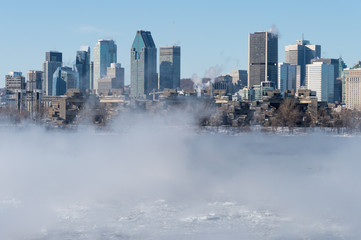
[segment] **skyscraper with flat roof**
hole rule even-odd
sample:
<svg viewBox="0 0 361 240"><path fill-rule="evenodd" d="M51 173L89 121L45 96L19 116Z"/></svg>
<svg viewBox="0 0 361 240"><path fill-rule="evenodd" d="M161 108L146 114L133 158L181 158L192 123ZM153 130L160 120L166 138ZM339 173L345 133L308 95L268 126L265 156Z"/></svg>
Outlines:
<svg viewBox="0 0 361 240"><path fill-rule="evenodd" d="M76 70L79 74L79 87L80 91L84 94L88 88L89 90L90 88L90 76L91 78L90 72L91 68L90 63L90 48L87 46L81 47L81 50L76 52L76 62L75 66Z"/></svg>
<svg viewBox="0 0 361 240"><path fill-rule="evenodd" d="M316 92L316 95L319 101L323 101L331 103L334 102L334 65L323 62L314 62L311 64L306 64L306 88Z"/></svg>
<svg viewBox="0 0 361 240"><path fill-rule="evenodd" d="M93 85L93 89L97 90L98 88L98 79L105 77L107 74L107 68L110 67L111 63L116 63L117 61L117 46L113 40L99 40L95 48L94 49L94 66Z"/></svg>
<svg viewBox="0 0 361 240"><path fill-rule="evenodd" d="M300 81L300 66L296 65L292 65L287 63L279 63L278 68L278 89L280 89L282 95L284 94L285 90L292 90L296 91L300 86L299 87Z"/></svg>
<svg viewBox="0 0 361 240"><path fill-rule="evenodd" d="M180 88L180 66L181 48L178 46L170 46L168 47L160 47L160 70L159 85L160 89L168 88L171 89Z"/></svg>
<svg viewBox="0 0 361 240"><path fill-rule="evenodd" d="M43 72L41 71L31 70L27 72L28 80L26 85L27 91L40 90L42 89L42 84L43 78L42 80L43 74Z"/></svg>
<svg viewBox="0 0 361 240"><path fill-rule="evenodd" d="M53 75L57 68L62 66L62 52L51 51L50 52L46 52L45 59L43 63L43 86L42 88L46 96L47 95L51 95L52 93L53 85L52 87L53 81Z"/></svg>
<svg viewBox="0 0 361 240"><path fill-rule="evenodd" d="M278 58L278 35L271 32L257 32L249 34L249 55L248 78L248 86L251 87L254 85L259 85L263 82L272 82L274 86L277 86Z"/></svg>
<svg viewBox="0 0 361 240"><path fill-rule="evenodd" d="M293 65L299 65L301 70L301 86L305 86L305 82L306 66L308 64L310 64L312 59L321 58L321 46L319 45L310 44L310 41L306 40L298 40L295 45L289 45L285 47L285 62L290 64Z"/></svg>
<svg viewBox="0 0 361 240"><path fill-rule="evenodd" d="M142 98L147 98L149 93L154 89L158 89L157 61L157 49L155 45L152 37L151 32L139 30L136 35L131 49L131 97Z"/></svg>

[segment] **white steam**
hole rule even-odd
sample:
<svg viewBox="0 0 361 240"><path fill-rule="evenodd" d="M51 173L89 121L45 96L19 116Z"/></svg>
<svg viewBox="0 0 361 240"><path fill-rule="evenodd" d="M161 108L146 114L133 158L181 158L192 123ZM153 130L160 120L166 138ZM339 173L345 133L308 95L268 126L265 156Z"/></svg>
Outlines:
<svg viewBox="0 0 361 240"><path fill-rule="evenodd" d="M1 129L0 148L1 152L0 185L0 239L304 239L357 239L360 234L361 194L357 183L361 182L359 137L346 138L317 135L288 137L282 136L269 136L258 133L247 133L234 136L206 133L200 134L194 133L194 129L184 126L188 124L183 113L167 119L143 115L124 117L116 122L112 132L105 132L88 129L76 132L48 131L32 126L26 126L21 129Z"/></svg>
<svg viewBox="0 0 361 240"><path fill-rule="evenodd" d="M274 23L268 31L270 33L276 36L279 36L279 31L276 25Z"/></svg>
<svg viewBox="0 0 361 240"><path fill-rule="evenodd" d="M223 70L222 70L221 66L218 65L210 67L206 72L205 71L204 78L210 79L210 81L205 83L202 82L202 78L199 78L197 74L193 74L192 79L192 80L194 83L194 88L197 92L198 96L200 96L202 90L206 90L207 86L208 87L215 82L215 79L221 74Z"/></svg>

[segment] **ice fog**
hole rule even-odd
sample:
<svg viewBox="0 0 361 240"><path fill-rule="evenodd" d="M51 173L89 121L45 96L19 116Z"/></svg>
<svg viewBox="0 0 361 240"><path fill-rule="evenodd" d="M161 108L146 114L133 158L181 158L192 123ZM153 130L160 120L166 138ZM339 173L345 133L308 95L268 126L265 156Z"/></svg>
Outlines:
<svg viewBox="0 0 361 240"><path fill-rule="evenodd" d="M361 199L360 182L360 137L342 137L314 134L303 136L280 136L257 133L243 133L231 136L226 134L196 133L180 115L167 120L139 115L129 119L116 120L112 131L101 131L93 129L82 129L75 131L47 131L41 127L25 126L19 128L1 129L0 146L1 153L0 182L0 239L358 239L360 234Z"/></svg>

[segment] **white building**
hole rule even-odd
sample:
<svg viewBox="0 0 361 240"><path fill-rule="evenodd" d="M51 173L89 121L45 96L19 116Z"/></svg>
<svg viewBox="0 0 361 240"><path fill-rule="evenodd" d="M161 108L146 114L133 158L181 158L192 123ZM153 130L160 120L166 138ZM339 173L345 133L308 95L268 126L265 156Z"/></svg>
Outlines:
<svg viewBox="0 0 361 240"><path fill-rule="evenodd" d="M296 91L300 87L301 75L300 66L288 64L289 63L279 63L278 66L278 89L280 89L281 94L283 94L285 90L292 90Z"/></svg>
<svg viewBox="0 0 361 240"><path fill-rule="evenodd" d="M319 101L335 102L334 101L334 66L323 62L314 62L314 63L306 65L306 88L316 92L316 95Z"/></svg>

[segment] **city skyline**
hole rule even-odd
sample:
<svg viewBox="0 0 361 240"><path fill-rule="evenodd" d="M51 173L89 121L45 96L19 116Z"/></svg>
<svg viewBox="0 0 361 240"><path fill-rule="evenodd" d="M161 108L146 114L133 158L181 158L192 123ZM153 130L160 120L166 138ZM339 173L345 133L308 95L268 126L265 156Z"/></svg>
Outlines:
<svg viewBox="0 0 361 240"><path fill-rule="evenodd" d="M177 5L178 11L170 13L162 11L168 7L163 1L145 2L139 10L140 17L131 22L126 20L131 17L132 4L110 1L115 7L110 9L103 6L96 5L94 1L72 3L69 14L78 14L77 22L72 18L55 19L49 18L53 5L45 1L38 1L31 3L15 1L5 5L4 12L0 18L3 22L10 17L15 8L19 17L0 27L0 31L8 36L15 36L11 42L8 37L0 40L0 56L7 56L0 59L1 88L5 85L4 76L12 71L40 70L44 52L55 50L63 53L64 59L64 66L72 66L75 60L75 55L80 46L87 45L93 49L98 39L113 38L118 46L118 61L125 69L125 84L130 84L130 73L129 50L135 31L142 29L151 32L158 47L171 45L176 43L182 47L182 78L190 77L194 74L203 77L210 67L216 67L221 70L220 74L230 73L234 69L247 69L248 33L268 30L274 23L280 31L279 46L279 62L284 62L284 47L302 39L302 34L307 39L322 46L322 56L326 58L337 58L342 56L349 67L355 64L359 58L354 51L357 47L357 40L361 33L353 31L357 26L352 17L355 10L360 3L353 1L349 1L343 4L352 3L354 7L346 14L331 6L325 6L320 2L313 3L313 8L308 9L306 0L295 12L287 9L297 1L279 2L273 4L273 12L268 14L267 9L272 4L261 0L261 8L257 8L257 4L248 2L228 1L212 5L199 3L190 6L188 0L181 5ZM263 17L252 22L246 21L257 11L264 13ZM325 16L337 16L328 20L328 24L320 25L315 21ZM162 17L151 17L145 10L152 9L154 13L163 13ZM227 18L220 18L214 19L208 16L225 12ZM64 6L58 6L60 11L67 6L68 1L64 1ZM24 54L21 59L10 53ZM301 17L306 8L309 17ZM32 9L31 13L27 12L28 7ZM101 19L106 15L108 19ZM183 17L190 15L195 17ZM193 52L199 52L196 56Z"/></svg>

